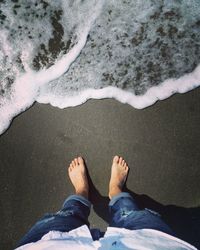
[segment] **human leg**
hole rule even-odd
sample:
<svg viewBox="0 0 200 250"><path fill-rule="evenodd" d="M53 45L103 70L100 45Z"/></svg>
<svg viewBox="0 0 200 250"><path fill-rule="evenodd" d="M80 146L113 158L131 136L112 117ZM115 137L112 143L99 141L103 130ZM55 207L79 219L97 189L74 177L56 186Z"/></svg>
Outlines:
<svg viewBox="0 0 200 250"><path fill-rule="evenodd" d="M83 225L89 225L88 218L90 211L91 204L88 200L88 184L85 167L83 160L81 157L74 159L70 165L68 171L70 179L75 189L75 195L71 195L70 197L66 199L63 205L61 210L56 213L47 214L38 221L19 242L18 246L24 245L31 242L35 242L41 239L44 235L50 231L55 231L68 232Z"/></svg>
<svg viewBox="0 0 200 250"><path fill-rule="evenodd" d="M130 230L143 229L145 228L158 230L167 233L171 235L175 235L173 231L169 227L161 218L159 214L154 211L147 209L140 210L137 204L135 199L128 193L122 192L123 186L127 177L128 171L127 169L128 167L124 160L120 157L114 157L113 162L111 173L111 178L109 186L109 196L111 200L109 204L110 218L111 218L109 226L130 229Z"/></svg>

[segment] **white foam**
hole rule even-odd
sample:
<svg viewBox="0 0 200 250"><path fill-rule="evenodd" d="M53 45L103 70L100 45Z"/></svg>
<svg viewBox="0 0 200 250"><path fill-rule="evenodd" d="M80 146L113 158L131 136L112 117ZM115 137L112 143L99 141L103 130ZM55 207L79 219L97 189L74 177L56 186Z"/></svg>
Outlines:
<svg viewBox="0 0 200 250"><path fill-rule="evenodd" d="M16 94L12 102L8 102L8 105L3 105L0 111L1 122L0 125L0 133L3 133L9 125L13 117L22 112L32 105L35 100L40 103L50 104L54 106L58 107L62 109L68 107L72 107L83 104L89 99L93 99L114 98L122 103L126 103L138 109L142 109L148 107L152 105L159 100L163 100L171 96L176 93L184 93L189 91L195 88L200 86L200 65L191 73L185 75L177 80L173 79L168 79L158 86L150 88L144 96L138 96L131 93L115 87L106 87L102 89L88 89L82 92L75 96L69 96L59 97L53 94L43 95L36 96L39 90L34 83L34 79L40 76L43 78L38 82L43 85L48 78L49 80L49 75L46 75L44 71L37 74L34 73L25 75L21 78L15 83L15 93L20 93L20 95ZM20 83L21 81L26 82L26 85L21 85ZM74 59L70 53L70 59L73 60ZM51 77L55 77L55 74L52 73ZM76 54L74 52L74 57Z"/></svg>
<svg viewBox="0 0 200 250"><path fill-rule="evenodd" d="M183 76L176 80L174 79L169 79L165 81L161 84L157 86L151 88L147 91L145 95L139 96L133 94L127 91L114 87L106 87L102 89L96 90L98 89L88 89L82 92L75 96L58 96L53 94L38 96L36 100L40 103L49 103L53 106L58 107L62 109L68 107L72 107L83 104L85 102L89 99L97 99L110 98L114 98L122 103L126 103L138 109L142 109L148 107L152 105L159 100L163 100L171 96L176 93L184 93L189 91L199 86L200 86L200 65L191 73Z"/></svg>
<svg viewBox="0 0 200 250"><path fill-rule="evenodd" d="M102 0L101 3L96 4L95 8L90 16L84 24L84 28L79 33L78 41L69 52L48 69L44 69L38 72L31 70L27 63L27 58L30 56L24 52L22 59L25 65L26 73L22 75L16 79L12 86L12 92L9 97L0 99L0 134L2 134L8 127L14 117L28 108L37 100L37 96L39 92L40 88L49 82L57 78L66 72L71 64L77 57L80 53L84 46L87 40L87 37L93 23L100 12L103 4ZM5 48L7 52L7 47L5 47Z"/></svg>
<svg viewBox="0 0 200 250"><path fill-rule="evenodd" d="M106 6L94 29L91 32L91 27L98 17L105 1L92 0L84 1L67 1L61 0L63 13L61 22L64 30L63 41L69 41L73 31L73 42L66 55L57 55L57 60L49 69L43 69L38 72L34 71L31 64L34 57L38 52L38 47L47 41L46 46L53 32L49 15L40 26L40 20L32 16L35 25L29 27L29 31L34 37L33 41L27 38L27 33L21 33L17 39L11 37L5 28L0 32L0 45L2 49L0 57L4 63L4 57L9 58L6 63L1 65L0 70L4 73L3 80L15 75L15 80L10 89L5 80L2 85L7 92L0 98L0 134L6 130L14 117L28 108L36 101L42 103L47 103L60 108L70 107L79 105L90 99L114 98L122 103L127 103L135 108L140 109L150 106L159 100L163 100L176 93L183 93L200 86L200 65L191 73L176 79L169 79L155 87L151 87L152 82L148 82L148 72L143 69L148 57L151 62L157 61L156 66L160 63L159 59L160 50L154 48L146 51L149 46L148 40L152 45L162 36L155 36L157 30L161 24L168 30L168 20L164 25L161 17L155 26L154 19L148 22L151 16L160 14L160 4L150 0L130 2L130 6L122 3L116 5L115 1L106 1ZM192 9L187 12L187 1L184 1L183 15L180 14L178 30L195 25L194 35L198 35L198 27L196 26L199 8L194 8L198 0L193 0ZM184 69L185 61L178 57L182 52L176 51L177 45L172 45L171 55L175 52L179 54L172 59L172 66L180 66L174 70L181 75L180 69L184 72L190 72L188 68ZM20 8L18 17L12 16L12 9L6 7L8 22L5 26L14 23L17 17L20 25L25 26L26 22L21 17L25 17L24 8ZM137 67L141 70L144 81L138 80L141 85L137 86L139 90L143 88L148 89L144 95L137 95L133 94L138 71ZM183 50L183 59L187 59L187 65L197 65L196 61L188 60L189 49L184 41L189 38L181 39L183 45L178 47L187 49ZM135 35L140 38L141 26L149 39L143 39L138 45L131 42ZM126 82L134 89L125 90L112 86L117 78L116 85L123 87ZM48 8L59 11L59 4L55 0ZM24 69L16 66L15 61L19 54ZM184 28L181 24L186 10L188 16ZM166 74L164 61L160 75L165 79L170 76L163 77L162 72ZM172 43L167 35L162 44ZM173 10L175 3L171 3L165 7ZM147 21L149 30L142 26ZM86 45L87 37L90 31L90 38ZM38 29L41 36L37 41ZM194 58L194 50L192 50L191 58ZM76 90L70 93L70 87ZM192 11L194 18L189 18ZM43 13L42 8L38 5L39 10ZM16 32L10 33L17 37ZM110 76L103 79L106 74ZM121 40L116 37L122 36Z"/></svg>
<svg viewBox="0 0 200 250"><path fill-rule="evenodd" d="M0 134L4 132L8 127L13 118L14 117L28 108L36 101L40 103L48 104L61 108L73 107L84 103L90 99L96 99L113 98L122 103L126 103L137 109L142 109L150 106L159 100L163 100L171 96L176 93L184 93L200 86L200 65L191 73L183 76L178 79L169 79L157 86L150 88L143 96L138 96L134 94L116 87L107 87L100 89L88 89L83 91L75 96L58 96L53 93L47 95L43 92L39 94L41 88L51 80L58 77L66 71L70 65L76 58L79 54L86 41L86 35L83 33L79 43L64 57L56 64L47 70L44 70L37 73L31 72L24 75L15 82L14 87L14 93L11 102L9 99L8 104L1 102L2 106L0 112L1 121L0 126Z"/></svg>

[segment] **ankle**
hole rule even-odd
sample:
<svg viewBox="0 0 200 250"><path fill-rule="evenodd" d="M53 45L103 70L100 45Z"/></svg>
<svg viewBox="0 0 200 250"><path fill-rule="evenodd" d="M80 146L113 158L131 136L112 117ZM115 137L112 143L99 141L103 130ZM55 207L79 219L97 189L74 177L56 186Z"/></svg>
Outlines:
<svg viewBox="0 0 200 250"><path fill-rule="evenodd" d="M76 190L75 194L76 192L76 195L80 195L87 199L88 199L88 191L86 190Z"/></svg>
<svg viewBox="0 0 200 250"><path fill-rule="evenodd" d="M122 189L120 187L116 186L109 189L109 198L112 199L112 197L117 195L121 193L122 191Z"/></svg>

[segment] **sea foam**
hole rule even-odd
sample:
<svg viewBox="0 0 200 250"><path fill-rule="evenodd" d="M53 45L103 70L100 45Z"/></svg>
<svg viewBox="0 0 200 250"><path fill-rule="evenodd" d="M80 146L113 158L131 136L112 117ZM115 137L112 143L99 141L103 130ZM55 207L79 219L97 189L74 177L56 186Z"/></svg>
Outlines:
<svg viewBox="0 0 200 250"><path fill-rule="evenodd" d="M57 98L57 95L51 94L45 96L45 94L37 97L36 101L40 103L49 103L54 106L61 108L71 107L83 104L85 102L89 99L95 99L114 98L122 103L126 103L138 109L142 109L148 107L152 105L159 100L163 100L171 96L176 93L184 93L189 91L199 86L200 86L200 65L191 73L183 76L178 79L169 79L165 81L158 86L151 87L145 94L140 96L119 88L115 87L107 87L100 89L88 89L83 91L77 95L73 96L60 96L60 98Z"/></svg>
<svg viewBox="0 0 200 250"><path fill-rule="evenodd" d="M200 59L200 4L198 0L167 1L139 0L132 1L110 0L106 1L88 0L49 1L37 0L27 1L23 0L17 1L2 1L0 8L0 20L1 24L0 39L0 76L1 80L0 91L0 134L5 131L14 117L28 108L35 102L46 103L62 108L79 105L90 99L114 98L123 103L127 103L138 109L147 107L159 100L163 100L175 93L184 93L200 85L200 66L198 66Z"/></svg>

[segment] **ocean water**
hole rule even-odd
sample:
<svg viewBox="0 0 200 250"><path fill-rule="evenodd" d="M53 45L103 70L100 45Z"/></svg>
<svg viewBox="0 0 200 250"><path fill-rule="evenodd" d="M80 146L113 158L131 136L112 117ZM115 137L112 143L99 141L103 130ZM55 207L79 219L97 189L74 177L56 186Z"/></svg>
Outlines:
<svg viewBox="0 0 200 250"><path fill-rule="evenodd" d="M127 103L136 108L145 108L160 100L166 99L175 93L184 93L200 85L200 0L76 0L0 0L0 134L6 130L15 116L24 111L35 102L46 103L62 108L79 105L91 98L114 98L123 103Z"/></svg>

